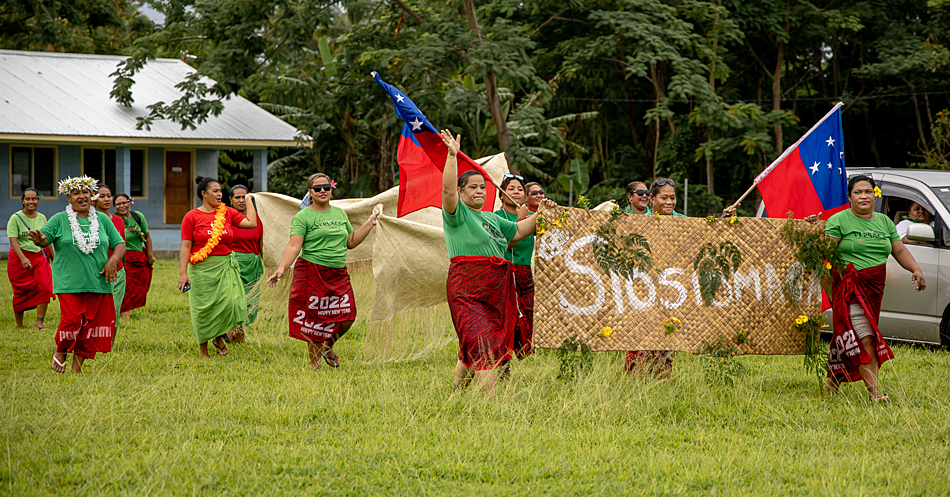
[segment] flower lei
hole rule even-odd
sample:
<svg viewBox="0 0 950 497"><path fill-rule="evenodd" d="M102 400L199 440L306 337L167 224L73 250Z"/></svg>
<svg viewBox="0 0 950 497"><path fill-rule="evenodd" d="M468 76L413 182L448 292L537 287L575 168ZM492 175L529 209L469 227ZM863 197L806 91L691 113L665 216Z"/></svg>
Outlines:
<svg viewBox="0 0 950 497"><path fill-rule="evenodd" d="M196 264L206 259L216 247L219 243L224 230L225 218L227 208L222 202L216 209L216 213L214 218L211 237L204 247L197 252L191 255L189 259L192 264Z"/></svg>
<svg viewBox="0 0 950 497"><path fill-rule="evenodd" d="M67 205L66 210L73 238L73 243L85 254L90 254L96 249L100 242L99 233L99 222L98 213L91 209L90 212L90 231L87 238L86 234L82 229L78 221L77 215L71 205Z"/></svg>

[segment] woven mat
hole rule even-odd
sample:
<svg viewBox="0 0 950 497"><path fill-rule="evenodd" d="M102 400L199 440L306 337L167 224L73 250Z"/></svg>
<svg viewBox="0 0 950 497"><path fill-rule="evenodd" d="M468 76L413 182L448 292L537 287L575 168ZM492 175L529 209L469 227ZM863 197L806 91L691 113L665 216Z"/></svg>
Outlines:
<svg viewBox="0 0 950 497"><path fill-rule="evenodd" d="M592 243L598 240L597 229L611 221L611 213L558 207L541 211L547 222L555 222L563 211L569 213L561 226L550 226L537 240L534 346L544 348L558 348L566 337L575 337L595 350L668 350L695 352L722 336L742 354L804 354L804 335L792 325L799 314L816 315L821 307L821 288L817 279L803 274L792 249L782 238L781 231L786 219L743 218L733 225L723 218L711 223L707 219L665 216L621 215L612 222L617 231L613 241L632 233L644 236L649 243L653 266L628 278L604 272L595 258ZM693 263L702 247L709 242L718 247L721 242L733 242L743 257L739 268L723 281L711 305L704 305ZM798 229L821 230L822 226L796 221ZM679 319L675 331L668 333L665 320ZM786 295L798 301L799 310L786 300ZM610 327L609 337L597 336Z"/></svg>

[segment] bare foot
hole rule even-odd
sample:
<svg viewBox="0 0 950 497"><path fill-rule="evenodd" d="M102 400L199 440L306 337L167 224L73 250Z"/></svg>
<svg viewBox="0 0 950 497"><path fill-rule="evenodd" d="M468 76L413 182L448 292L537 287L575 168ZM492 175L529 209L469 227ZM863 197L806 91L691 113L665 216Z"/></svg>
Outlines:
<svg viewBox="0 0 950 497"><path fill-rule="evenodd" d="M42 320L37 320L36 325L36 329L39 330L47 330L47 329L44 324L44 321Z"/></svg>
<svg viewBox="0 0 950 497"><path fill-rule="evenodd" d="M73 358L72 369L73 373L79 374L83 373L82 369L82 365L85 359L85 358L74 353Z"/></svg>

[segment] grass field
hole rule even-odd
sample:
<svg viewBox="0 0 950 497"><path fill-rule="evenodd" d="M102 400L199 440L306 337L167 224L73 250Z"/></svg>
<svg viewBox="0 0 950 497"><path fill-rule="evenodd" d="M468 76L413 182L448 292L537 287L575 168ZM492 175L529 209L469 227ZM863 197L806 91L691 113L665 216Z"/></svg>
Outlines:
<svg viewBox="0 0 950 497"><path fill-rule="evenodd" d="M487 404L475 390L453 393L451 384L457 346L448 327L428 331L437 345L414 361L384 361L367 337L368 292L358 297L361 319L336 347L343 361L340 369L309 370L304 344L288 338L283 308L270 309L261 323L250 328L245 346L232 345L230 355L201 361L187 314L187 298L173 289L177 274L173 261L159 261L147 308L133 313L134 322L119 329L114 352L85 363L85 375L57 374L49 368L53 331L16 330L11 310L0 317L1 410L0 492L12 495L130 495L163 494L246 495L538 495L949 495L950 491L950 356L947 351L895 345L896 359L883 366L882 383L893 405L871 406L861 385L847 385L838 399L820 396L799 357L742 357L747 372L733 387L707 381L697 357L678 353L672 383L633 379L620 374L621 353L598 353L591 374L571 383L557 380L558 359L543 352L515 365L511 381L499 387L497 402ZM60 311L53 303L47 322L55 329ZM5 303L10 301L9 284L0 285ZM372 288L365 274L358 285Z"/></svg>

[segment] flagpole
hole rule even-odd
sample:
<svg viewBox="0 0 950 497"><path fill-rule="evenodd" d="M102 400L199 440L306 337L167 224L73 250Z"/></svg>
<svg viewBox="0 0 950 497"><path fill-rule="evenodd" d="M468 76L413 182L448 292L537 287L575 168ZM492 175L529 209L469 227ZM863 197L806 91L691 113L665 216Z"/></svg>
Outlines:
<svg viewBox="0 0 950 497"><path fill-rule="evenodd" d="M798 147L800 143L814 131L836 111L845 104L839 102L792 145L789 147L762 172L755 179L753 183L749 188L731 207L735 208L749 195L756 189L758 184L780 163Z"/></svg>

